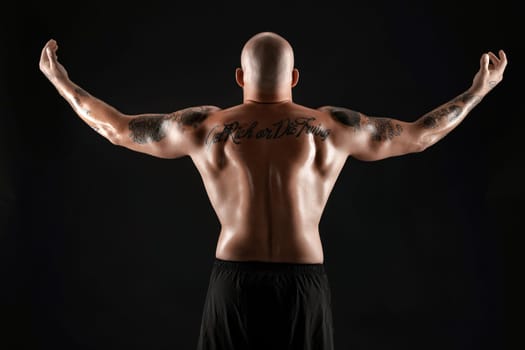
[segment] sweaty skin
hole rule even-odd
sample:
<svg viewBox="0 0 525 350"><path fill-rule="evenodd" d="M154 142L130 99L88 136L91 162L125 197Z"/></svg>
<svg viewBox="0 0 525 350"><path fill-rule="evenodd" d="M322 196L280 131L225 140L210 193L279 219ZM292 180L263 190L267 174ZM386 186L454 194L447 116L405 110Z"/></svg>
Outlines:
<svg viewBox="0 0 525 350"><path fill-rule="evenodd" d="M322 263L324 259L319 223L328 198L349 155L367 162L422 151L440 140L456 127L494 86L502 80L507 61L505 54L501 49L498 56L491 52L482 55L479 70L474 77L471 87L456 97L411 122L385 117L375 117L343 107L327 106L311 108L293 103L292 88L297 84L299 75L293 64L293 50L287 41L276 33L262 32L246 41L241 54L241 67L236 69L236 79L243 92L243 103L224 109L214 106L196 106L169 113L126 115L87 92L71 81L56 55L58 44L52 39L43 48L39 67L80 118L113 144L161 158L172 159L189 155L199 171L211 203L221 224L215 256L223 260L307 263Z"/></svg>

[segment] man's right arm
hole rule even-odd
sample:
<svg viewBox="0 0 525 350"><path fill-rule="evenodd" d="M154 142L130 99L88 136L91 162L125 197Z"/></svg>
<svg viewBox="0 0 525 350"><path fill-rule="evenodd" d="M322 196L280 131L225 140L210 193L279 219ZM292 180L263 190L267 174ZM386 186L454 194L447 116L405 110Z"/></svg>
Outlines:
<svg viewBox="0 0 525 350"><path fill-rule="evenodd" d="M195 147L199 134L199 126L210 114L220 109L218 107L205 105L186 108L172 113L153 113L133 115L124 114L109 104L89 93L69 79L67 71L57 58L58 45L55 40L49 40L43 48L40 59L40 69L81 119L101 135L114 144L135 151L161 158L176 158L188 155Z"/></svg>
<svg viewBox="0 0 525 350"><path fill-rule="evenodd" d="M373 117L349 109L330 106L321 107L320 109L330 114L333 118L344 126L353 136L344 138L343 146L354 158L366 161L372 161L410 153L420 152L438 142L461 123L469 113L482 99L489 92L502 80L504 71L507 64L507 60L504 52L500 50L499 57L490 52L482 55L479 69L474 78L471 87L460 95L429 112L412 122L407 122L391 118Z"/></svg>

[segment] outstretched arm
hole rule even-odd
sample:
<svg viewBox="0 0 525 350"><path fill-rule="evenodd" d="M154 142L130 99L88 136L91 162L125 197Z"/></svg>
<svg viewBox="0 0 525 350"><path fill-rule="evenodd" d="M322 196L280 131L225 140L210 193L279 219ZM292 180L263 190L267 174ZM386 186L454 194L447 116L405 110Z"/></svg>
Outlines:
<svg viewBox="0 0 525 350"><path fill-rule="evenodd" d="M79 117L92 128L107 139L113 144L125 147L135 151L152 155L161 158L176 158L189 154L192 147L195 143L198 127L208 114L219 109L213 106L204 106L192 107L171 113L164 114L160 113L152 114L126 115L110 105L90 94L69 79L67 71L58 60L56 54L58 46L55 40L49 40L43 48L40 59L40 69L57 90L71 106Z"/></svg>
<svg viewBox="0 0 525 350"><path fill-rule="evenodd" d="M342 124L352 133L352 137L345 137L342 145L354 158L367 161L379 160L384 158L422 151L439 141L460 124L475 106L502 80L507 61L505 53L500 49L498 58L493 52L482 54L480 62L480 67L474 78L470 88L458 96L422 116L413 122L407 122L391 118L373 117L349 109L329 106L321 107L321 109L331 114L333 118Z"/></svg>

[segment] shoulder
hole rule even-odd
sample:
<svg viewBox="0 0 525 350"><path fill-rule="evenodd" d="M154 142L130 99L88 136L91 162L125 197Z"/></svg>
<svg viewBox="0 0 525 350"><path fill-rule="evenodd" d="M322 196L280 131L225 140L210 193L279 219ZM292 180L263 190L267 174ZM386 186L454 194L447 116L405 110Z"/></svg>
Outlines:
<svg viewBox="0 0 525 350"><path fill-rule="evenodd" d="M351 127L359 127L363 118L366 117L362 113L349 108L327 105L316 108L317 110L328 115L331 118L338 123L344 126Z"/></svg>
<svg viewBox="0 0 525 350"><path fill-rule="evenodd" d="M201 105L199 106L193 106L172 112L169 116L173 118L182 123L190 123L194 121L198 121L202 118L205 118L210 115L217 112L222 110L221 108L216 106L210 105Z"/></svg>

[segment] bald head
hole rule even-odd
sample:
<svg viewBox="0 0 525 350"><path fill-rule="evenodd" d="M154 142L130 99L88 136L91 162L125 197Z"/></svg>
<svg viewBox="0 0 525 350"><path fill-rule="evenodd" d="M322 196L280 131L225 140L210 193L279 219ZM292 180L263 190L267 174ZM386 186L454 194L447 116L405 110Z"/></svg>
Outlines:
<svg viewBox="0 0 525 350"><path fill-rule="evenodd" d="M246 42L242 50L241 57L241 63L243 74L243 82L245 86L247 85L261 93L271 93L284 88L290 89L295 84L293 80L294 62L294 57L293 50L288 41L276 33L270 32L263 32L255 35Z"/></svg>

